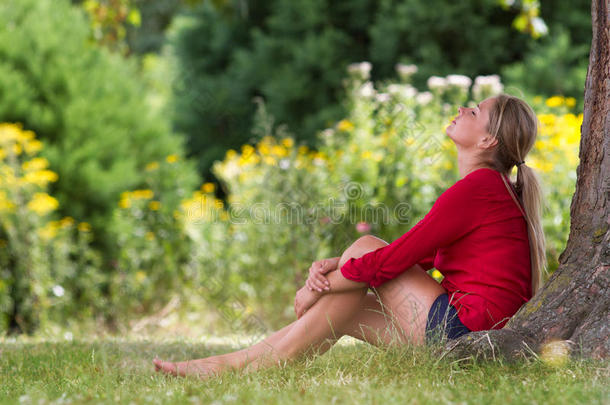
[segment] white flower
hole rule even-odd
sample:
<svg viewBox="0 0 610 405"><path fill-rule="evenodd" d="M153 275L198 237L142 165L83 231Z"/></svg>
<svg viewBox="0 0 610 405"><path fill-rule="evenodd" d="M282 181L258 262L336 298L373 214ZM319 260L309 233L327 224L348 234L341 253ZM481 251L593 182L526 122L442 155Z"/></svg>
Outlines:
<svg viewBox="0 0 610 405"><path fill-rule="evenodd" d="M360 96L366 98L371 97L375 95L375 90L373 86L372 82L368 81L362 85L359 92Z"/></svg>
<svg viewBox="0 0 610 405"><path fill-rule="evenodd" d="M474 99L481 99L497 94L501 93L503 90L503 86L498 75L491 75L487 76L479 76L475 78L474 84L472 88L473 94Z"/></svg>
<svg viewBox="0 0 610 405"><path fill-rule="evenodd" d="M445 78L437 76L432 76L427 80L427 84L428 88L432 90L437 89L444 89L447 85L447 81Z"/></svg>
<svg viewBox="0 0 610 405"><path fill-rule="evenodd" d="M63 287L59 285L55 285L52 289L53 292L55 296L60 297L61 297L64 295L65 291Z"/></svg>
<svg viewBox="0 0 610 405"><path fill-rule="evenodd" d="M416 102L419 104L424 105L430 103L433 99L433 94L430 92L425 91L427 92L422 92L416 95Z"/></svg>
<svg viewBox="0 0 610 405"><path fill-rule="evenodd" d="M410 85L390 84L387 88L388 92L393 95L397 95L406 98L410 98L414 97L417 93L417 89Z"/></svg>
<svg viewBox="0 0 610 405"><path fill-rule="evenodd" d="M470 86L472 84L472 80L468 77L463 75L448 75L446 79L447 79L447 84L457 86L467 90Z"/></svg>
<svg viewBox="0 0 610 405"><path fill-rule="evenodd" d="M386 102L390 100L390 95L387 93L380 93L376 95L376 100L381 103L382 103Z"/></svg>
<svg viewBox="0 0 610 405"><path fill-rule="evenodd" d="M284 170L287 170L290 166L290 161L287 159L281 159L279 162L279 167Z"/></svg>
<svg viewBox="0 0 610 405"><path fill-rule="evenodd" d="M400 63L395 65L395 69L401 79L406 81L407 80L414 74L418 71L418 70L417 66L412 64L410 65L400 64Z"/></svg>
<svg viewBox="0 0 610 405"><path fill-rule="evenodd" d="M370 76L370 72L372 68L371 62L366 62L355 63L348 65L348 73L357 77L363 80L367 80Z"/></svg>
<svg viewBox="0 0 610 405"><path fill-rule="evenodd" d="M539 35L546 35L548 32L548 28L544 21L539 17L534 17L532 20L532 25L535 32Z"/></svg>

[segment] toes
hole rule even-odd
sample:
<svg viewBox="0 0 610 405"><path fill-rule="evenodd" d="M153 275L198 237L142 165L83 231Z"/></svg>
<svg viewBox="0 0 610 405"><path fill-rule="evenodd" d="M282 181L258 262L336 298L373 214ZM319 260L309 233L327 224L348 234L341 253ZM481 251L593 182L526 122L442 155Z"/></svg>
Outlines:
<svg viewBox="0 0 610 405"><path fill-rule="evenodd" d="M155 371L161 371L176 376L177 374L177 369L174 363L161 361L160 359L154 358L153 362L155 366Z"/></svg>

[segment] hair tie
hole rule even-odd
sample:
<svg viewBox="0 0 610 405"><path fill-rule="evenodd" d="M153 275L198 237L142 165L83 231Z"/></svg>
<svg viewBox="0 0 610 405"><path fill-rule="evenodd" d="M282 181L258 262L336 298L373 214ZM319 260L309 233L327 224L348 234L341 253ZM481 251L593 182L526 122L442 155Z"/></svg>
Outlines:
<svg viewBox="0 0 610 405"><path fill-rule="evenodd" d="M516 165L518 168L520 165L525 163L525 161L522 161L518 163Z"/></svg>

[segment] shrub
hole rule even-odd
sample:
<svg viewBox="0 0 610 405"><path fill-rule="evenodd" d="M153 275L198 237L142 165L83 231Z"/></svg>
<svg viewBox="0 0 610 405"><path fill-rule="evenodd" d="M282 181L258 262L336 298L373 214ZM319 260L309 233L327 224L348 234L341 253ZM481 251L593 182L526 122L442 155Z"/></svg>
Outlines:
<svg viewBox="0 0 610 405"><path fill-rule="evenodd" d="M82 10L71 6L69 0L11 0L0 3L0 25L5 28L0 31L0 117L7 121L22 122L25 128L33 130L47 145L43 153L59 176L58 181L52 184L50 191L59 201L59 212L65 216L73 216L92 224L95 245L103 250L107 260L113 242L107 228L121 191L142 187L144 167L150 161L161 159L169 153L183 154L181 138L171 133L168 117L157 114L154 108L147 104L147 91L140 79L134 61L109 52L89 41L89 26ZM194 169L180 180L185 188L194 187L198 180Z"/></svg>
<svg viewBox="0 0 610 405"><path fill-rule="evenodd" d="M100 257L89 248L91 226L85 222L77 224L73 218L65 217L60 220L52 220L52 216L58 207L58 201L47 193L48 183L58 181L57 173L48 169L49 162L45 158L37 156L43 145L31 131L23 131L20 124L0 124L0 227L0 333L15 332L32 333L39 325L47 321L64 322L72 317L82 319L92 315L96 306L102 306L99 287L104 278L99 274Z"/></svg>

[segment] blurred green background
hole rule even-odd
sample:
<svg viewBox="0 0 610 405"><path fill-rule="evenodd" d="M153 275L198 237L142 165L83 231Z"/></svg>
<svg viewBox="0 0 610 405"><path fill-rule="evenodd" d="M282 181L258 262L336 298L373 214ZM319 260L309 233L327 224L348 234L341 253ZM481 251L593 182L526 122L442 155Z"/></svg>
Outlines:
<svg viewBox="0 0 610 405"><path fill-rule="evenodd" d="M541 122L539 138L528 162L540 176L546 199L544 215L549 271L554 271L568 236L570 203L575 186L585 81L591 37L590 2L582 0L401 0L304 1L188 0L3 0L0 11L0 334L53 333L64 330L126 332L172 323L207 322L214 331L264 331L294 320L292 302L313 261L338 255L362 234L371 233L392 242L424 216L440 193L458 180L455 149L443 131L459 107L503 91L523 98L533 106ZM441 273L432 269L429 274L440 280Z"/></svg>

